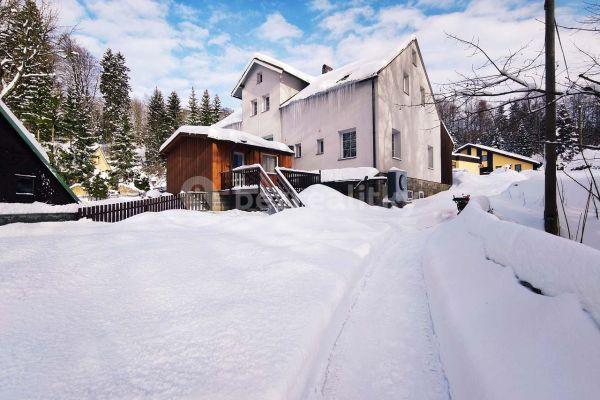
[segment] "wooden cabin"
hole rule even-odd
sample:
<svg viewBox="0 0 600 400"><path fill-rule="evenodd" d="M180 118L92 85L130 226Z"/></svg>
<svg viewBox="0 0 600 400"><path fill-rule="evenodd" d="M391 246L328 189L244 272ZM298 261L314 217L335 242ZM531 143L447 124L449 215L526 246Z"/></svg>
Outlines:
<svg viewBox="0 0 600 400"><path fill-rule="evenodd" d="M260 137L244 132L232 129L226 129L213 126L182 126L160 147L160 154L167 160L167 191L171 193L201 191L212 192L232 189L231 170L244 165L260 164L267 173L273 174L276 166L290 168L292 164L293 151L283 143L266 140Z"/></svg>
<svg viewBox="0 0 600 400"><path fill-rule="evenodd" d="M42 202L57 205L77 203L78 199L64 181L50 164L47 154L34 137L15 116L4 103L0 100L0 202L23 203Z"/></svg>
<svg viewBox="0 0 600 400"><path fill-rule="evenodd" d="M478 144L467 143L456 150L457 154L467 155L472 157L476 157L480 160L479 169L479 174L489 174L494 170L505 166L518 172L526 170L536 170L543 164L532 158L491 147Z"/></svg>

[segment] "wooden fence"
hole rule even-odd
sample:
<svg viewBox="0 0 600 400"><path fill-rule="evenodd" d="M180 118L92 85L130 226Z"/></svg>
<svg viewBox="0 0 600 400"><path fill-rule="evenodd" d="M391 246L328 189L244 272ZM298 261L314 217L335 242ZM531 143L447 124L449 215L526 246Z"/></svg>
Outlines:
<svg viewBox="0 0 600 400"><path fill-rule="evenodd" d="M199 211L205 211L210 209L210 204L208 201L208 194L203 191L198 193L183 193L155 198L151 198L112 204L104 204L82 207L78 211L78 218L87 218L99 222L118 222L130 217L146 212L157 212L176 209L185 209Z"/></svg>

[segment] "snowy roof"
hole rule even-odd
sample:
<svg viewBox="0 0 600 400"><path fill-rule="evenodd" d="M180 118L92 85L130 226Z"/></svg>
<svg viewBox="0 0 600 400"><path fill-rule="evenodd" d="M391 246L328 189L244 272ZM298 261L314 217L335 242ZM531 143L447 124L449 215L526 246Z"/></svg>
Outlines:
<svg viewBox="0 0 600 400"><path fill-rule="evenodd" d="M532 158L528 157L518 154L506 151L491 147L479 144L468 143L461 146L455 151L458 152L466 147L470 146L473 147L499 154L529 162L536 165L541 165L542 163Z"/></svg>
<svg viewBox="0 0 600 400"><path fill-rule="evenodd" d="M223 128L229 125L230 125L241 122L242 120L242 110L243 109L240 108L236 109L230 114L223 119L212 125L214 127Z"/></svg>
<svg viewBox="0 0 600 400"><path fill-rule="evenodd" d="M223 141L227 141L244 144L257 147L275 150L288 153L294 153L288 146L280 142L266 140L258 136L245 132L233 129L229 129L212 126L200 126L184 125L177 129L160 147L159 152L163 152L173 140L181 134L188 135L203 135L214 140Z"/></svg>
<svg viewBox="0 0 600 400"><path fill-rule="evenodd" d="M241 99L241 88L246 79L247 76L254 64L259 64L276 71L280 73L284 71L292 75L305 82L310 83L314 78L313 76L305 73L293 67L288 64L261 53L254 53L253 57L247 65L242 75L231 93L233 97Z"/></svg>
<svg viewBox="0 0 600 400"><path fill-rule="evenodd" d="M19 135L28 146L46 167L49 171L59 182L71 197L78 203L79 200L62 178L50 164L49 158L46 152L41 145L16 116L12 112L2 100L0 100L0 112L14 129L18 132Z"/></svg>
<svg viewBox="0 0 600 400"><path fill-rule="evenodd" d="M382 57L367 59L356 61L318 76L314 78L310 84L291 98L282 104L283 107L296 101L305 99L320 93L326 92L339 87L350 84L360 82L378 75L379 72L388 65L417 38L413 35L406 41L399 46L394 52Z"/></svg>
<svg viewBox="0 0 600 400"><path fill-rule="evenodd" d="M454 152L453 151L452 156L468 158L478 161L480 161L480 157L471 155Z"/></svg>

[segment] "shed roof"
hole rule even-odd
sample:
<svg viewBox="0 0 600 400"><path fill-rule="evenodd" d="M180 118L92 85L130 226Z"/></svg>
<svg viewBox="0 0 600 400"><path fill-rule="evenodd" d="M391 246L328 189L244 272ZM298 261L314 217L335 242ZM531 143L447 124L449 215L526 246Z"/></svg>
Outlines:
<svg viewBox="0 0 600 400"><path fill-rule="evenodd" d="M225 127L232 124L238 123L242 121L242 111L241 107L236 109L230 114L221 120L210 126L221 128Z"/></svg>
<svg viewBox="0 0 600 400"><path fill-rule="evenodd" d="M16 131L22 139L47 169L54 176L75 202L79 202L78 198L50 163L48 155L41 145L22 123L12 112L4 102L0 99L0 113Z"/></svg>
<svg viewBox="0 0 600 400"><path fill-rule="evenodd" d="M478 148L489 151L493 153L501 154L509 157L529 162L536 165L541 165L542 163L532 158L524 156L519 154L506 151L502 150L492 147L479 144L468 143L463 145L456 149L456 153L463 149L467 147L473 147Z"/></svg>
<svg viewBox="0 0 600 400"><path fill-rule="evenodd" d="M242 75L239 79L231 93L232 96L241 100L241 90L249 72L254 64L258 64L280 73L284 71L309 84L314 78L313 76L305 73L293 67L288 64L269 56L259 53L254 53L253 57L247 65Z"/></svg>
<svg viewBox="0 0 600 400"><path fill-rule="evenodd" d="M279 142L266 140L258 136L245 132L233 129L222 128L214 126L200 126L184 125L177 129L160 147L159 152L163 153L167 148L178 136L183 135L191 136L192 135L198 135L205 136L211 139L219 141L227 141L244 144L251 146L279 151L293 154L293 152L286 144Z"/></svg>

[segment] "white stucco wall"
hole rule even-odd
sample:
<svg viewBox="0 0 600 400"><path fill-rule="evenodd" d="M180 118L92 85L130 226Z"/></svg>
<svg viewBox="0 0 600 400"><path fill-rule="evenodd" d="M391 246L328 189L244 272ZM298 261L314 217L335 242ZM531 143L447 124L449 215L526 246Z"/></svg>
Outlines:
<svg viewBox="0 0 600 400"><path fill-rule="evenodd" d="M426 102L431 102L431 92L420 55L417 50L417 66L413 65L411 57L411 49L418 49L413 41L410 47L400 54L394 61L381 71L377 78L376 92L377 96L376 108L377 156L377 168L381 171L388 171L392 166L408 171L408 176L436 182L441 182L440 127L440 122L434 105L421 106L421 99L420 88L424 87L426 94ZM399 130L401 137L401 160L392 158L392 129ZM432 146L434 150L434 169L428 169L427 146ZM403 76L405 72L409 74L410 88L408 96L403 89Z"/></svg>
<svg viewBox="0 0 600 400"><path fill-rule="evenodd" d="M310 170L364 166L373 166L372 140L371 81L365 81L352 86L348 86L325 95L293 103L281 109L282 141L289 145L300 143L302 147L302 157L293 159L294 168ZM341 160L341 141L339 131L356 128L357 142L357 157ZM317 155L317 139L324 139L324 154Z"/></svg>

